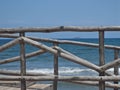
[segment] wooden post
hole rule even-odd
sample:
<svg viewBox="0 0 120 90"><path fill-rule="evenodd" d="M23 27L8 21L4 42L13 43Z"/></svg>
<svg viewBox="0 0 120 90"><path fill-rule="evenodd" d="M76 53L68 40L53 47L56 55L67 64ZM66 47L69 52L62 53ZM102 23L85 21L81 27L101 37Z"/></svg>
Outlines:
<svg viewBox="0 0 120 90"><path fill-rule="evenodd" d="M119 58L119 50L115 49L114 50L114 58L115 60ZM119 75L119 67L120 66L116 65L114 67L114 73L115 75ZM115 80L114 84L118 84L117 80L116 82ZM114 90L118 90L118 88L114 88Z"/></svg>
<svg viewBox="0 0 120 90"><path fill-rule="evenodd" d="M54 75L58 75L58 53L57 56L55 53L54 56ZM54 80L53 85L53 90L57 90L57 82L58 84L57 80ZM54 43L54 46L58 46L58 44L56 43Z"/></svg>
<svg viewBox="0 0 120 90"><path fill-rule="evenodd" d="M99 31L99 62L100 66L104 65L105 64L104 55L104 31ZM105 90L105 81L99 81L99 90ZM100 73L99 71L99 76L104 76L105 74L104 70L103 72L102 70Z"/></svg>
<svg viewBox="0 0 120 90"><path fill-rule="evenodd" d="M25 53L25 44L23 40L21 40L20 43L20 57L21 61L20 59L21 65L20 69L21 67L21 76L25 76L26 74L26 66ZM21 90L26 90L26 83L25 79L21 79ZM20 33L21 38L23 36L25 36L25 33Z"/></svg>

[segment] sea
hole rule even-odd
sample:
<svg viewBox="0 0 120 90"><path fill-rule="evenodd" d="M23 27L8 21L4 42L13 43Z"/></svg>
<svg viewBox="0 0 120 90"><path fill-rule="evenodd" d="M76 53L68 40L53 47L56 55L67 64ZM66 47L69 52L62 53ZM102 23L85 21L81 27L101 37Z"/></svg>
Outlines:
<svg viewBox="0 0 120 90"><path fill-rule="evenodd" d="M54 69L53 68L54 62L53 64L54 59L54 55L51 53L48 52L43 54L35 56L31 58L26 59L26 64L27 72L38 73L49 74L53 74ZM59 75L74 76L98 76L99 74L95 71L84 66L70 61L64 58L60 57L59 58ZM94 65L99 65L99 49L94 47L81 46L69 44L59 44L59 47L67 51L68 51L73 54L90 62L96 64ZM98 87L96 86L83 85L71 83L65 82L60 82L62 81L58 82L58 90L98 90ZM21 55L20 54L20 48L19 44L17 44L1 52L0 53L0 60L3 60L9 58L10 58ZM20 69L20 63L18 60L17 62L13 62L5 64L1 64L0 66L0 70L10 70L19 71ZM114 50L110 49L105 49L105 63L108 63L114 60ZM100 41L96 38L90 38L92 39L84 38L74 38L72 39L59 39L62 40L68 40L84 42L97 43ZM105 44L108 45L113 45L120 46L120 38L106 38L105 40ZM33 46L28 44L25 44L25 49L26 53L30 53L39 50L39 48ZM13 40L14 39L0 39L0 46L9 42ZM39 42L49 46L53 46L53 44L52 43L44 42ZM43 82L37 82L40 83L52 83L51 81L45 82L41 81ZM112 73L113 72L113 68L107 70ZM105 89L108 90L112 90L114 89L108 88Z"/></svg>

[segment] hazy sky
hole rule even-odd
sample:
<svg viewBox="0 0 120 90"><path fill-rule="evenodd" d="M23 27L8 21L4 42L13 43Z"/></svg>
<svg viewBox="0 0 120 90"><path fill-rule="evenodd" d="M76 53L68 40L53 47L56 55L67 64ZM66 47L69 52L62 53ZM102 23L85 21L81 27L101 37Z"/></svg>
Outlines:
<svg viewBox="0 0 120 90"><path fill-rule="evenodd" d="M44 27L63 26L120 26L120 0L0 0L0 28L17 27ZM54 37L58 38L59 37L66 38L75 37L79 37L83 38L85 37L89 37L94 38L92 37L97 37L97 34L95 33L54 33L50 34L35 34L35 36L46 37ZM106 34L106 37L120 37L120 33L113 32L115 33L113 35L112 33Z"/></svg>

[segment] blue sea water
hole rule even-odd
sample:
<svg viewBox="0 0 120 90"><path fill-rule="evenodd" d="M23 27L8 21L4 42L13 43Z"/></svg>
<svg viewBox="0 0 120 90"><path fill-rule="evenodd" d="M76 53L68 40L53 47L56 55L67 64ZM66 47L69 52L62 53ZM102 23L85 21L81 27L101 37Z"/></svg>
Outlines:
<svg viewBox="0 0 120 90"><path fill-rule="evenodd" d="M28 59L27 60L27 65L26 63L27 71L28 72L39 72L48 74L52 74L53 72L53 61L54 55L48 52ZM69 61L63 58L59 57L59 74L62 75L82 76L95 76L99 74L97 72L86 67ZM80 46L68 44L61 44L58 46L68 51L73 54L77 55L77 56L89 61L90 62L95 63L93 64L99 65L99 52L98 48L88 47L84 46ZM91 90L97 90L98 88L99 87L92 86L80 85L68 83L63 82L59 82L58 86L58 90L89 90L91 87ZM0 52L0 60L1 60L14 57L14 56L18 56L20 55L20 51L19 47L20 47L18 44L2 52ZM0 69L9 70L20 70L20 62L18 61L19 62L14 62L1 65L0 64ZM114 60L114 50L106 49L105 50L105 62L107 63ZM120 39L118 38L112 38L108 39L105 39L105 44L110 45L115 45L120 46ZM89 42L94 43L98 43L98 39L66 39L69 40L76 41ZM29 53L34 51L39 50L39 49L30 45L26 44L26 53ZM10 42L13 39L0 39L0 44L1 46L6 43ZM49 43L41 42L48 46L52 46L54 44ZM113 71L113 69L108 70L111 71ZM112 89L107 89L110 90Z"/></svg>

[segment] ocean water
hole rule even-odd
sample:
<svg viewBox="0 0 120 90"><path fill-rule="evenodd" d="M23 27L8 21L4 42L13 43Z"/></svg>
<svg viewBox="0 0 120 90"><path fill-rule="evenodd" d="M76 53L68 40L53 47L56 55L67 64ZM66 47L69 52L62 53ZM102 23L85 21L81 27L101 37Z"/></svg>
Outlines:
<svg viewBox="0 0 120 90"><path fill-rule="evenodd" d="M39 72L47 74L53 74L53 58L54 58L53 54L52 54L48 52L28 59L27 60L26 66L27 68L27 72L31 72L35 73ZM71 62L70 61L63 58L59 57L59 74L62 75L79 76L93 76L100 75L95 71L90 69L84 66ZM93 64L99 65L99 52L98 48L88 47L84 46L80 46L68 44L59 44L59 48L60 47L64 49L77 56L89 61L90 62L95 63ZM90 90L88 89L94 90L98 90L98 87L94 86L81 85L70 83L63 82L59 82L58 85L58 90ZM19 47L20 47L18 44L8 49L3 51L4 52L0 52L0 60L5 60L3 59L11 58L15 56L19 56L20 55L20 51ZM9 70L16 70L16 71L20 70L20 62L18 61L16 62L9 63L1 65L0 64L0 69ZM107 63L114 60L114 50L109 49L105 49L105 63ZM105 39L105 44L110 45L115 45L120 46L120 39L118 38L112 38L108 39ZM98 43L98 39L67 39L69 40L76 41L89 42L94 43ZM26 44L26 53L29 53L34 51L39 50L39 49L30 45ZM0 45L2 45L6 43L11 41L13 39L0 39ZM52 46L54 44L44 42L40 42L48 46ZM113 68L112 68L107 71L113 72ZM107 90L111 90L113 89L107 88ZM52 82L47 82L50 83Z"/></svg>

